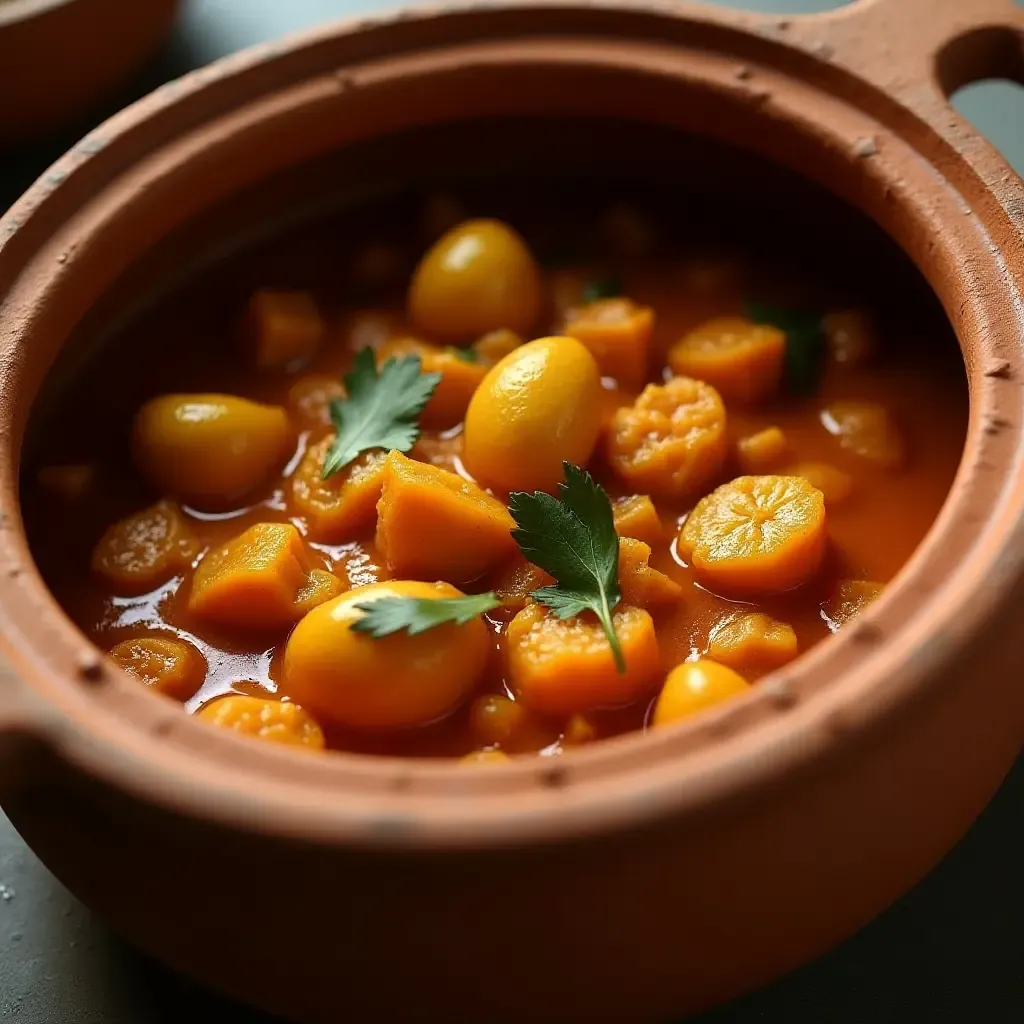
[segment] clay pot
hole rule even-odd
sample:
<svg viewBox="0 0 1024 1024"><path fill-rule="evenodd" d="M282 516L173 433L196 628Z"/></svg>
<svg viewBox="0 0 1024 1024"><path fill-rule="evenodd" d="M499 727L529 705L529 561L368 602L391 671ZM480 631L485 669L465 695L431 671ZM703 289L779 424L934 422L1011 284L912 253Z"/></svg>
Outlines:
<svg viewBox="0 0 1024 1024"><path fill-rule="evenodd" d="M149 58L166 35L180 5L178 0L0 0L0 146L41 136L75 113L86 110L123 82Z"/></svg>
<svg viewBox="0 0 1024 1024"><path fill-rule="evenodd" d="M296 1019L630 1020L660 1019L734 995L804 961L857 929L920 878L962 834L1001 781L1024 739L1024 649L1015 637L1024 611L1024 300L1024 188L999 155L949 108L947 92L978 76L1022 77L1024 14L1007 0L861 0L830 14L777 20L653 0L555 1L432 9L320 29L293 42L250 50L167 86L99 128L32 187L0 224L0 626L8 668L0 677L0 784L5 808L30 845L74 893L152 955L234 996ZM687 725L486 770L345 755L313 757L263 747L205 728L115 671L69 622L41 583L25 544L16 489L22 440L48 371L66 372L109 323L216 233L256 222L293 170L336 152L330 177L342 189L372 182L383 166L355 155L380 139L395 175L421 174L400 133L438 129L475 138L468 117L612 115L631 124L677 128L770 157L827 188L882 226L934 286L962 342L971 396L970 427L960 472L941 516L912 560L860 623L791 665L744 700Z"/></svg>

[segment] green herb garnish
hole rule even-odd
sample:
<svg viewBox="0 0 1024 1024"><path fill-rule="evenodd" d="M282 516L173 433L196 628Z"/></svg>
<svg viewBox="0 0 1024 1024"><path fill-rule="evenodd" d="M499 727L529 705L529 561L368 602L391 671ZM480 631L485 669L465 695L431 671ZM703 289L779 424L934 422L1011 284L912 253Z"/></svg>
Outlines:
<svg viewBox="0 0 1024 1024"><path fill-rule="evenodd" d="M509 510L519 527L511 533L526 558L555 578L557 584L537 590L531 596L564 620L590 610L597 616L603 627L620 673L625 673L625 660L613 625L612 612L621 599L618 578L619 542L614 526L612 506L607 494L586 470L564 462L565 482L559 485L559 498L540 492L515 492L510 495Z"/></svg>
<svg viewBox="0 0 1024 1024"><path fill-rule="evenodd" d="M350 626L355 631L369 634L376 640L394 633L404 631L412 636L448 623L464 625L474 618L498 607L500 603L492 591L484 594L450 598L423 598L387 597L355 606L364 614Z"/></svg>
<svg viewBox="0 0 1024 1024"><path fill-rule="evenodd" d="M337 434L324 462L322 473L323 480L344 468L365 452L377 449L392 449L408 452L420 437L418 417L441 380L441 374L421 372L421 361L417 356L390 357L378 372L373 351L366 346L356 354L353 369L343 377L347 395L331 403L331 418Z"/></svg>
<svg viewBox="0 0 1024 1024"><path fill-rule="evenodd" d="M447 346L446 350L458 359L466 363L475 364L480 362L480 357L478 352L474 349L470 347L464 348L453 346Z"/></svg>
<svg viewBox="0 0 1024 1024"><path fill-rule="evenodd" d="M599 300L620 297L623 293L623 288L620 280L612 276L604 278L588 280L583 286L582 295L583 301L588 304Z"/></svg>
<svg viewBox="0 0 1024 1024"><path fill-rule="evenodd" d="M784 375L788 392L798 396L812 395L816 390L822 373L825 352L824 335L820 317L805 311L780 308L754 301L747 301L746 306L747 316L755 323L773 325L786 333Z"/></svg>

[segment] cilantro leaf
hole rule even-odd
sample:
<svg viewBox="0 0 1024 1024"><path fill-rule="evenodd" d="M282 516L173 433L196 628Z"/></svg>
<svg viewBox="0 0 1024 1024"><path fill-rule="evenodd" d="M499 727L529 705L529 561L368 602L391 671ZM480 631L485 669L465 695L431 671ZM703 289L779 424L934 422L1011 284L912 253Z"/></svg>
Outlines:
<svg viewBox="0 0 1024 1024"><path fill-rule="evenodd" d="M518 528L511 533L525 557L555 578L556 585L538 589L531 596L564 620L589 610L597 616L603 627L620 673L625 673L625 660L613 625L612 612L621 599L618 578L619 542L614 526L612 506L606 493L587 471L564 462L565 482L559 485L559 499L545 493L514 492L510 495L509 508Z"/></svg>
<svg viewBox="0 0 1024 1024"><path fill-rule="evenodd" d="M421 372L421 362L417 356L391 357L385 362L378 373L373 351L365 346L356 355L353 368L344 378L346 397L334 400L331 405L331 416L336 432L336 437L325 459L322 474L323 480L344 468L365 452L376 449L396 449L403 452L410 450L420 436L418 417L441 380L441 374Z"/></svg>
<svg viewBox="0 0 1024 1024"><path fill-rule="evenodd" d="M583 301L588 304L604 299L615 298L623 295L623 288L620 280L614 276L605 278L588 280L584 285L582 292Z"/></svg>
<svg viewBox="0 0 1024 1024"><path fill-rule="evenodd" d="M355 606L364 614L350 626L355 631L370 634L375 640L403 630L410 635L415 635L447 623L463 625L472 619L496 608L500 603L492 591L484 594L450 598L423 598L387 597Z"/></svg>
<svg viewBox="0 0 1024 1024"><path fill-rule="evenodd" d="M458 359L464 362L474 364L480 361L479 353L474 348L461 348L454 346L448 346L447 350Z"/></svg>
<svg viewBox="0 0 1024 1024"><path fill-rule="evenodd" d="M825 350L821 318L805 311L780 308L750 300L746 305L747 315L755 323L773 325L786 333L786 343L784 373L787 388L793 395L806 396L814 393L820 380Z"/></svg>

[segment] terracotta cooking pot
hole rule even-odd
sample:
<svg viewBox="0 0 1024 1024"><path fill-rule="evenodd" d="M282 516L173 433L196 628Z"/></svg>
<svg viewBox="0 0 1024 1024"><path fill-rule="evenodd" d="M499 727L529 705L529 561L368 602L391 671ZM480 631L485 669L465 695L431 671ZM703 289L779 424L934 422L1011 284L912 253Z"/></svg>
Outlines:
<svg viewBox="0 0 1024 1024"><path fill-rule="evenodd" d="M0 146L42 135L73 114L86 109L124 81L153 53L166 35L180 5L178 0L0 0Z"/></svg>
<svg viewBox="0 0 1024 1024"><path fill-rule="evenodd" d="M159 959L240 999L298 1019L652 1020L696 1009L766 981L850 934L922 877L966 829L1003 778L1024 740L1024 647L1016 640L1024 612L1024 324L1022 318L1024 187L1000 156L948 106L948 93L975 77L1024 77L1024 13L1007 0L859 0L832 13L781 20L654 0L514 1L413 11L335 26L229 58L165 87L96 130L41 178L0 222L0 632L8 668L0 677L0 782L4 807L30 845L74 893ZM263 747L204 727L122 675L84 640L44 587L25 543L17 486L22 440L49 371L67 359L194 254L195 239L258 221L272 192L260 187L332 153L341 186L357 171L359 147L416 129L458 132L469 118L610 116L632 125L661 124L791 166L874 219L914 261L940 298L962 344L972 406L964 457L948 501L926 540L871 612L737 702L687 725L598 744L557 759L531 758L476 772L451 764L342 755L311 757ZM415 177L419 164L408 152L393 165Z"/></svg>

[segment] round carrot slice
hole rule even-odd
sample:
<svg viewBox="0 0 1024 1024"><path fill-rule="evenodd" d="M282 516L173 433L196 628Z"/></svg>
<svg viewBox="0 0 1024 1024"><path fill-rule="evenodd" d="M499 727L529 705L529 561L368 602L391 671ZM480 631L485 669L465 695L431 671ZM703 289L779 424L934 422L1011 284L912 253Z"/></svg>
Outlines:
<svg viewBox="0 0 1024 1024"><path fill-rule="evenodd" d="M673 372L702 380L715 387L725 398L745 402L757 401L773 393L781 382L786 346L786 335L775 326L756 324L741 317L720 317L706 322L693 330L676 343L669 352L668 360Z"/></svg>
<svg viewBox="0 0 1024 1024"><path fill-rule="evenodd" d="M826 546L826 518L824 496L803 477L779 476L744 476L720 487L699 502L682 527L678 542L679 553L688 560L698 581L709 588L729 595L744 596L785 591L797 587L813 576L819 568Z"/></svg>
<svg viewBox="0 0 1024 1024"><path fill-rule="evenodd" d="M675 377L663 385L648 385L633 405L619 410L613 416L607 438L607 456L614 470L637 491L680 497L698 490L718 473L727 454L726 411L719 393L712 386L687 377Z"/></svg>

